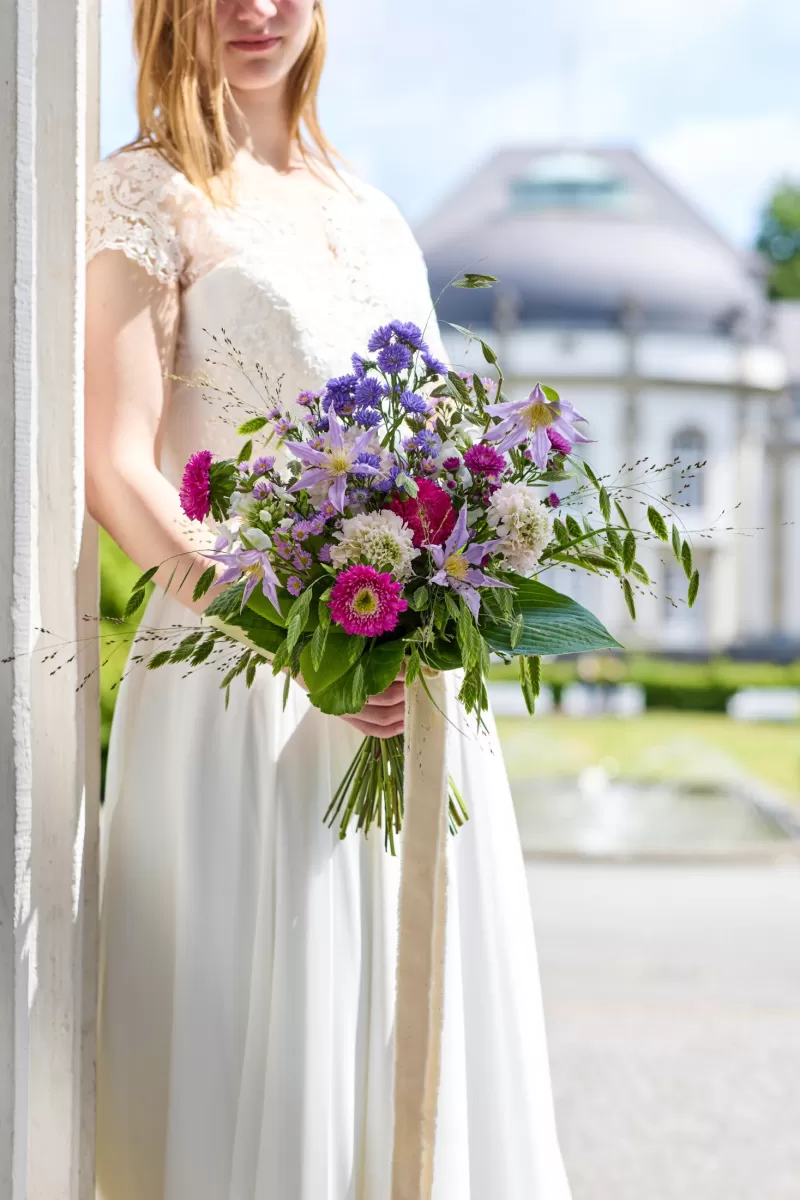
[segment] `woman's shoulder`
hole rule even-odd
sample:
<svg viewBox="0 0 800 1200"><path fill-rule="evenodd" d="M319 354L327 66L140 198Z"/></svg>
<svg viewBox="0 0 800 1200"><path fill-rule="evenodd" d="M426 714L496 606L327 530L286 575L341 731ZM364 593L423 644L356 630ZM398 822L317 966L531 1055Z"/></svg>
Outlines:
<svg viewBox="0 0 800 1200"><path fill-rule="evenodd" d="M154 146L125 148L96 163L91 172L87 197L87 261L103 249L119 249L165 282L179 278L183 270L185 256L181 242L181 218L189 185L188 181Z"/></svg>

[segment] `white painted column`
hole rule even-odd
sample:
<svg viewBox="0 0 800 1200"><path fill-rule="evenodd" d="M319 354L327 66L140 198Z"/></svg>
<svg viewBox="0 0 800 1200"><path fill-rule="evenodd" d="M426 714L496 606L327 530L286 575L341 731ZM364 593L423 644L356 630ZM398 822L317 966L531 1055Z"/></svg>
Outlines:
<svg viewBox="0 0 800 1200"><path fill-rule="evenodd" d="M0 6L0 84L2 91L0 258L0 590L1 653L19 656L0 676L0 1191L3 1200L90 1200L93 1196L93 1059L96 962L96 851L98 776L96 682L77 690L97 662L96 624L80 618L96 614L96 536L84 523L82 406L84 185L88 157L96 155L96 18L84 0L22 0ZM43 625L66 644L85 638L76 657L62 650L56 676L41 649L54 641L38 628Z"/></svg>

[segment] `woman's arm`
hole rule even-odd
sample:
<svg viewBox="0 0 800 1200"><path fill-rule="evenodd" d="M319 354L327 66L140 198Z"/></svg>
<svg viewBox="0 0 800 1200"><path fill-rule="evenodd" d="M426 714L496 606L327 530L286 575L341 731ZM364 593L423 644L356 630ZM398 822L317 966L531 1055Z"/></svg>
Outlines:
<svg viewBox="0 0 800 1200"><path fill-rule="evenodd" d="M214 596L207 593L199 602L192 602L193 587L210 562L194 549L188 537L177 491L156 467L159 426L169 385L164 376L172 369L179 312L178 285L162 283L121 253L109 249L95 256L87 267L85 374L85 447L87 508L143 571L162 562L154 582L165 588L177 564L172 587L181 603L196 613L202 612Z"/></svg>
<svg viewBox="0 0 800 1200"><path fill-rule="evenodd" d="M174 585L178 599L195 613L201 613L214 597L210 593L193 603L191 591L210 561L194 550L185 531L186 522L175 487L162 475L157 465L159 427L170 383L164 378L172 370L180 304L178 285L160 282L122 253L110 249L97 254L87 267L85 374L85 447L87 508L142 571L162 562L154 581L165 588L178 562ZM400 681L370 701L358 716L344 718L362 733L386 737L402 732L404 717L404 686Z"/></svg>

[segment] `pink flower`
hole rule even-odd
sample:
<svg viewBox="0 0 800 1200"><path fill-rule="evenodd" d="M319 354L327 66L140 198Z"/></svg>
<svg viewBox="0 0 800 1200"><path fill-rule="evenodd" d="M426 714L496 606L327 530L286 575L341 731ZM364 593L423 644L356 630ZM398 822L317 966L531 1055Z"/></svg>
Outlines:
<svg viewBox="0 0 800 1200"><path fill-rule="evenodd" d="M202 450L192 455L185 468L180 489L180 503L185 514L192 520L203 521L211 510L210 483L210 468L213 457L212 451Z"/></svg>
<svg viewBox="0 0 800 1200"><path fill-rule="evenodd" d="M413 531L413 545L418 548L426 544L443 544L455 526L456 518L456 511L450 498L445 491L434 482L424 478L416 478L415 482L418 488L417 496L403 501L395 499L387 506L404 520Z"/></svg>
<svg viewBox="0 0 800 1200"><path fill-rule="evenodd" d="M408 607L401 595L401 585L387 573L381 573L371 566L356 563L339 574L331 592L330 607L333 620L349 634L371 637L394 630L398 622L399 614Z"/></svg>
<svg viewBox="0 0 800 1200"><path fill-rule="evenodd" d="M547 428L546 433L551 445L556 453L564 456L569 455L572 451L572 445L563 435L553 428Z"/></svg>
<svg viewBox="0 0 800 1200"><path fill-rule="evenodd" d="M479 474L491 479L500 479L508 466L506 458L493 447L482 443L478 443L469 448L465 454L464 461L469 470L475 474Z"/></svg>

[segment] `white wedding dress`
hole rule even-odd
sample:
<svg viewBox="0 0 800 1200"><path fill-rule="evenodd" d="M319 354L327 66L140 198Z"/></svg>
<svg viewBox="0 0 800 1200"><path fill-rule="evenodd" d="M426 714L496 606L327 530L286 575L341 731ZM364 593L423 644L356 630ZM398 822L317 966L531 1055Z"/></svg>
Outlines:
<svg viewBox="0 0 800 1200"><path fill-rule="evenodd" d="M284 711L281 683L264 669L249 692L239 679L226 712L217 671L134 668L122 683L112 732L102 833L101 988L98 1079L98 1200L389 1200L392 1138L393 1021L399 862L385 852L380 830L368 840L354 833L343 842L322 822L325 808L360 739L350 727L311 708L294 684ZM349 357L377 326L393 318L428 323L431 301L423 259L408 227L387 197L351 178L300 204L283 179L248 159L238 164L236 206L218 209L150 149L122 153L96 166L89 195L88 252L120 250L163 281L179 279L183 303L175 374L193 378L202 370L243 392L243 378L206 364L212 335L227 334L247 364L257 359L282 386L283 402L349 370ZM472 820L449 844L449 888L441 1081L435 1156L434 1200L568 1200L569 1190L557 1142L529 897L511 798L498 743L465 725L449 733L450 768L465 796ZM162 421L159 468L177 486L188 455L204 447L222 455L240 446L224 398L177 383ZM157 589L143 619L149 627L199 623L177 600Z"/></svg>

